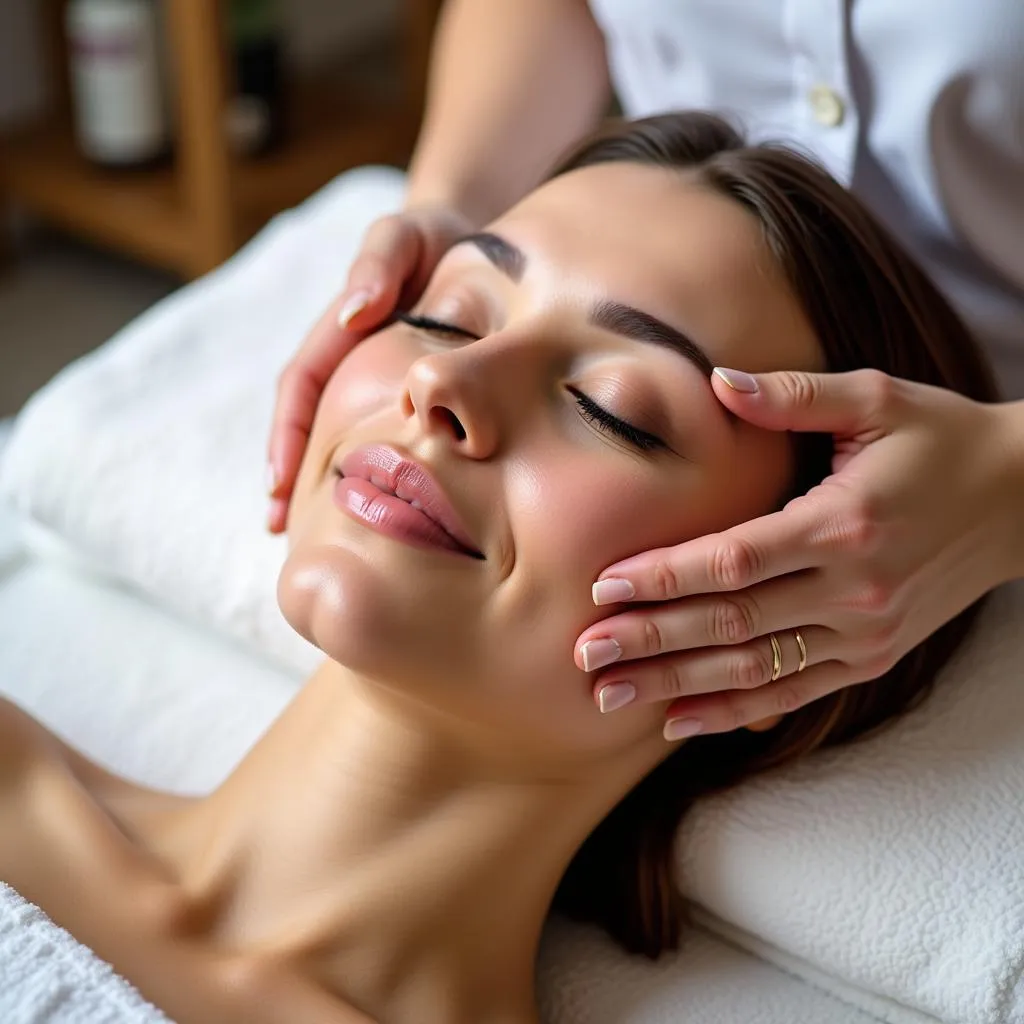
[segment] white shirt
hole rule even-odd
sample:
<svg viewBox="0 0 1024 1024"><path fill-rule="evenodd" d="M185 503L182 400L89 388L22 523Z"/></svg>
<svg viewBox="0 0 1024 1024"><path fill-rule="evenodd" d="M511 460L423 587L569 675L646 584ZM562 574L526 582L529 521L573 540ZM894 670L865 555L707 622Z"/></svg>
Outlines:
<svg viewBox="0 0 1024 1024"><path fill-rule="evenodd" d="M613 82L626 113L634 117L683 108L713 109L738 119L752 140L789 140L809 150L866 203L928 271L989 350L1006 397L1024 398L1024 0L614 0L590 0L591 10L605 34Z"/></svg>

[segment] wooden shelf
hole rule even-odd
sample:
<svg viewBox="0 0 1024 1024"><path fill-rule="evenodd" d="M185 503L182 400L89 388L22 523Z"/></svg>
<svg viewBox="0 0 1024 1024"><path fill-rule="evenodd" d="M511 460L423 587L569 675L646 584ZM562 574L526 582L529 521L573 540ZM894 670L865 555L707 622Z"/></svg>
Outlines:
<svg viewBox="0 0 1024 1024"><path fill-rule="evenodd" d="M221 262L277 212L298 203L342 171L366 163L404 164L415 142L429 40L439 0L405 0L404 81L396 96L383 96L356 78L290 82L286 138L279 148L261 157L239 158L230 155L223 127L224 100L230 75L217 32L216 8L205 0L166 0L177 44L181 94L177 98L177 154L162 165L147 169L113 170L97 167L82 156L76 145L66 102L60 103L47 121L0 139L0 193L66 229L191 279Z"/></svg>
<svg viewBox="0 0 1024 1024"><path fill-rule="evenodd" d="M55 224L189 277L207 268L196 268L189 240L191 225L173 162L152 168L119 171L98 167L80 154L69 122L56 118L0 140L0 180L6 193ZM416 127L395 103L346 100L337 81L311 81L295 87L286 141L276 150L261 157L230 159L230 171L237 241L240 245L275 213L297 204L343 170L366 163L403 164L411 152Z"/></svg>
<svg viewBox="0 0 1024 1024"><path fill-rule="evenodd" d="M291 89L286 139L280 148L262 157L232 162L237 197L246 215L265 220L280 209L294 205L346 169L370 163L404 165L411 154L418 127L418 112L411 111L397 100L375 96L355 80L348 82L323 78L294 83Z"/></svg>
<svg viewBox="0 0 1024 1024"><path fill-rule="evenodd" d="M79 153L69 124L58 121L36 126L0 142L0 173L5 191L38 214L63 227L178 272L188 272L188 224L178 199L178 188L172 168L124 172L107 171L87 162Z"/></svg>

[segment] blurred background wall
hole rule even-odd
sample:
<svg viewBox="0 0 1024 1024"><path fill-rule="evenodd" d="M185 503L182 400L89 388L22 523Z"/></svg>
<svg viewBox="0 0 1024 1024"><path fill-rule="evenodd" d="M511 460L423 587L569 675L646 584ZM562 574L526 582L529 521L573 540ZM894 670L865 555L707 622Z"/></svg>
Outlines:
<svg viewBox="0 0 1024 1024"><path fill-rule="evenodd" d="M0 128L31 116L41 110L46 98L46 78L39 55L34 22L32 15L34 0L6 0L0 6Z"/></svg>

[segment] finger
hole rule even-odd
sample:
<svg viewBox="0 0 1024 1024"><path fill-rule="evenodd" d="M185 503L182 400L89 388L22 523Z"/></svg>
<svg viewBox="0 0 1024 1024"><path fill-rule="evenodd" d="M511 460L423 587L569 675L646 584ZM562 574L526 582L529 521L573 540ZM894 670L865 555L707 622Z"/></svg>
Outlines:
<svg viewBox="0 0 1024 1024"><path fill-rule="evenodd" d="M375 223L368 231L361 250L351 269L345 290L318 321L281 377L270 440L270 460L274 478L273 497L287 498L294 484L320 396L330 376L362 335L390 315L410 263L416 256L415 234L398 218L386 218Z"/></svg>
<svg viewBox="0 0 1024 1024"><path fill-rule="evenodd" d="M345 290L345 299L338 310L338 323L340 327L366 330L378 325L395 310L404 285L420 262L422 245L420 233L415 226L400 215L379 219L368 229L358 256L351 266Z"/></svg>
<svg viewBox="0 0 1024 1024"><path fill-rule="evenodd" d="M270 503L267 519L267 528L270 533L275 534L283 533L286 528L288 506L288 502L283 499L272 499Z"/></svg>
<svg viewBox="0 0 1024 1024"><path fill-rule="evenodd" d="M577 640L574 652L574 661L583 671L594 671L614 662L652 657L667 653L711 646L742 644L756 637L813 622L826 606L819 574L806 572L783 576L743 590L649 605L643 609L630 610L599 621L583 632Z"/></svg>
<svg viewBox="0 0 1024 1024"><path fill-rule="evenodd" d="M859 437L866 432L886 433L892 426L895 405L902 388L902 381L876 370L858 370L844 373L818 374L796 371L782 371L753 375L727 368L717 367L712 375L712 386L719 400L738 416L758 426L774 430L809 431Z"/></svg>
<svg viewBox="0 0 1024 1024"><path fill-rule="evenodd" d="M755 519L720 533L706 535L673 547L656 549L619 562L604 570L593 587L594 603L600 605L626 600L647 601L665 601L696 594L741 590L767 579L816 566L818 558L815 550L821 516L818 501L805 498L793 502L783 510Z"/></svg>
<svg viewBox="0 0 1024 1024"><path fill-rule="evenodd" d="M273 475L272 498L287 498L294 484L320 396L328 379L341 361L359 339L359 334L337 327L338 307L341 299L332 304L319 320L280 376L269 445L269 459Z"/></svg>
<svg viewBox="0 0 1024 1024"><path fill-rule="evenodd" d="M773 649L768 635L744 644L669 655L618 665L599 676L593 687L595 700L601 709L607 711L610 705L622 706L621 698L630 694L630 702L651 703L730 690L751 690L771 683L775 665ZM836 657L838 638L834 631L826 627L811 626L799 628L806 654L805 669ZM797 673L801 655L794 630L774 634L780 646L782 676ZM632 692L622 688L623 683L632 687Z"/></svg>
<svg viewBox="0 0 1024 1024"><path fill-rule="evenodd" d="M367 232L359 255L351 267L345 290L319 320L281 376L271 432L269 457L274 480L271 497L286 499L290 494L299 470L319 399L328 380L344 357L365 333L383 321L393 310L403 284L418 256L418 233L398 215L375 222Z"/></svg>
<svg viewBox="0 0 1024 1024"><path fill-rule="evenodd" d="M772 716L782 716L838 690L862 681L856 670L839 661L826 661L797 675L790 675L750 691L730 690L689 698L674 703L669 707L666 725L666 739L670 729L669 722L698 722L700 734L727 732L755 723Z"/></svg>

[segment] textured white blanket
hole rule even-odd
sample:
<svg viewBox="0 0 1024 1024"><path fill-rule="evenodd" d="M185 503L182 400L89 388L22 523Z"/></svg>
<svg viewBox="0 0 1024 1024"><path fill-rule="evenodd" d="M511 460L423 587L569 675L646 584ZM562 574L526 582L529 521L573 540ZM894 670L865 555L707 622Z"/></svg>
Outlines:
<svg viewBox="0 0 1024 1024"><path fill-rule="evenodd" d="M169 1018L143 999L135 989L65 931L57 927L37 908L25 901L9 886L0 882L0 1019L6 1024L168 1024Z"/></svg>
<svg viewBox="0 0 1024 1024"><path fill-rule="evenodd" d="M893 1024L908 1024L932 1017L969 1024L1024 1023L1024 588L1007 587L993 604L968 652L946 674L934 700L886 734L856 747L824 754L705 802L683 825L680 870L682 889L709 912L708 927L841 993ZM316 654L290 632L277 611L272 589L284 547L262 530L262 465L276 373L338 286L365 223L400 201L400 176L368 171L342 178L307 205L277 222L232 264L153 309L102 350L66 371L34 400L16 425L0 483L25 515L92 562L196 621L212 625L297 672L309 668Z"/></svg>

